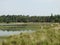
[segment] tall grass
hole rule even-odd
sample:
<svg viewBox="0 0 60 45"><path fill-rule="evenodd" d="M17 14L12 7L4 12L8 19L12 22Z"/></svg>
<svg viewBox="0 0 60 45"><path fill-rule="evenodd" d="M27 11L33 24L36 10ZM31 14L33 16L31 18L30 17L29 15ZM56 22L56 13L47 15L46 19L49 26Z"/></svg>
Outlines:
<svg viewBox="0 0 60 45"><path fill-rule="evenodd" d="M46 24L47 23L43 24L42 22L41 24L32 24L32 25L31 24L29 24L30 26L27 26L27 27L30 27L31 26L31 27L34 27L34 28L37 27L37 30L35 32L29 33L28 32L25 32L25 33L20 33L19 35L12 35L8 37L8 39L7 39L2 42L2 45L60 45L60 28L59 28L60 27L60 24L52 24L51 22L50 24ZM57 26L57 29L56 29ZM33 25L33 26L32 25Z"/></svg>

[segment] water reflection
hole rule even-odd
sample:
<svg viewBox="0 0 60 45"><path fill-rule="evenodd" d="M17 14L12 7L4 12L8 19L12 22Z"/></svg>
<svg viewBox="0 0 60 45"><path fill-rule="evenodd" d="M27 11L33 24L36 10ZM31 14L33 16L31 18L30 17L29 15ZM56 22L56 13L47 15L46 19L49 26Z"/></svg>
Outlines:
<svg viewBox="0 0 60 45"><path fill-rule="evenodd" d="M6 36L13 35L16 34L14 35L24 32L34 32L32 30L28 30L22 31L4 31L0 30L0 36Z"/></svg>

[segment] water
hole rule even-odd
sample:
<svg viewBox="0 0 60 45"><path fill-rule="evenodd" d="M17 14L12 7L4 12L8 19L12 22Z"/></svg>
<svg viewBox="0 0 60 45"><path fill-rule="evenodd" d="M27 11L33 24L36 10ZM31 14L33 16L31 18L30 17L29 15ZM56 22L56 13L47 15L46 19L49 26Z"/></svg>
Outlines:
<svg viewBox="0 0 60 45"><path fill-rule="evenodd" d="M23 32L27 32L32 32L32 30L28 30L28 31L27 30L23 31L24 30L20 31L4 31L0 30L0 36L5 36L16 35Z"/></svg>

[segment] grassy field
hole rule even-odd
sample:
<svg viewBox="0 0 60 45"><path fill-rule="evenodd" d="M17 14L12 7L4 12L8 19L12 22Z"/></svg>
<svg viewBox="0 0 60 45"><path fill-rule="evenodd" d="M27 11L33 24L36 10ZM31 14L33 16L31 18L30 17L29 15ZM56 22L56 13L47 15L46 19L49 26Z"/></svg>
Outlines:
<svg viewBox="0 0 60 45"><path fill-rule="evenodd" d="M2 42L0 42L0 45L60 45L60 24L59 23L26 23L21 25L21 24L18 24L18 25L16 24L16 25L6 25L4 26L4 25L2 25L0 26L0 29L3 29L4 28L5 29L5 28L10 28L11 27L12 28L12 27L15 27L16 28L15 26L17 26L17 27L22 28L23 27L23 28L28 30L28 29L35 30L35 32L29 33L28 32L25 32L25 33L20 33L19 35L11 35L11 36L7 37L7 39L6 38ZM2 26L2 27L1 27ZM21 26L22 26L22 27ZM24 26L24 27L23 26ZM1 37L0 38L1 38Z"/></svg>
<svg viewBox="0 0 60 45"><path fill-rule="evenodd" d="M9 24L5 23L0 23L0 30L8 30L6 31L14 30L12 31L21 30L34 30L45 29L49 29L51 27L52 28L58 25L58 23L7 23Z"/></svg>
<svg viewBox="0 0 60 45"><path fill-rule="evenodd" d="M8 24L0 24L0 29L3 30L8 30L6 31L14 30L12 31L21 30L33 30L34 28L34 30L41 27L40 26L37 22L37 24L33 23L10 23Z"/></svg>

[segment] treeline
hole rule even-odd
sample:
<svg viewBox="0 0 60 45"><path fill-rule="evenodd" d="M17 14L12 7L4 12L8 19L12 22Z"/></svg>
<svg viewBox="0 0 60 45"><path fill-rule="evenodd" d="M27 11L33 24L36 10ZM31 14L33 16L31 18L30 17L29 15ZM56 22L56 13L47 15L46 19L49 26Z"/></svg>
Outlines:
<svg viewBox="0 0 60 45"><path fill-rule="evenodd" d="M26 15L28 16L20 15L4 15L0 16L0 23L5 22L5 23L16 22L60 22L60 15L54 15L54 17L52 13L51 16L32 16Z"/></svg>

